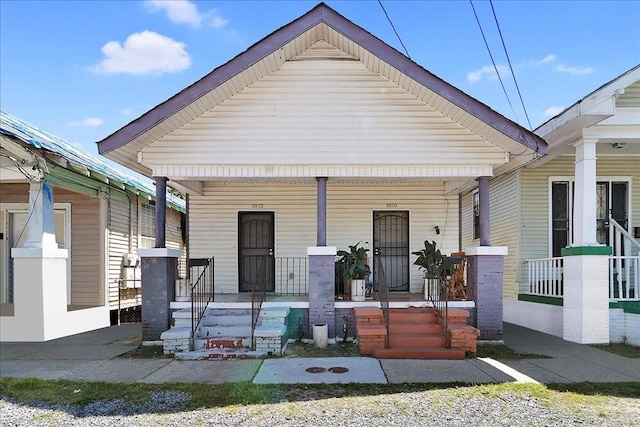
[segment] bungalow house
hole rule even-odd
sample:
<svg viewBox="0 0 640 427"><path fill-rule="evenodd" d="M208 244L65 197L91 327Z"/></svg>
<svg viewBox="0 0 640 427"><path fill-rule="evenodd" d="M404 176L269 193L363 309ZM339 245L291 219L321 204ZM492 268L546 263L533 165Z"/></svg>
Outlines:
<svg viewBox="0 0 640 427"><path fill-rule="evenodd" d="M461 250L461 196L480 183L480 227L482 239L467 251L469 286L478 286L470 301L459 302L487 337L502 337L501 310L501 261L508 248L492 248L489 233L489 179L522 166L517 160L545 155L547 142L427 71L407 57L322 3L306 14L280 28L190 86L98 143L99 152L112 160L156 180L157 184L173 186L186 193L189 258L215 260L213 306L236 303L251 306L251 293L257 282L265 285L270 305L284 304L304 312L293 323L300 335L309 337L314 324L327 324L329 338L355 335L351 310L354 306L381 306L379 301L356 302L341 298L342 288L335 280L336 251L358 243L367 248L373 283L385 282L396 304L424 304L423 275L413 263L412 251L420 250L425 240L435 240L444 254ZM157 262L172 253L160 249L152 256ZM492 281L484 290L482 280Z"/></svg>
<svg viewBox="0 0 640 427"><path fill-rule="evenodd" d="M155 242L155 190L151 181L122 171L62 140L5 112L0 112L0 282L0 341L43 341L109 326L120 321L140 321L141 292L140 265L136 252L140 248L151 248ZM166 229L168 246L183 253L182 222L185 201L172 195L168 198Z"/></svg>
<svg viewBox="0 0 640 427"><path fill-rule="evenodd" d="M627 342L640 346L640 243L640 189L640 64L600 87L539 127L534 131L549 143L549 154L522 168L491 180L492 242L510 247L505 262L504 289L504 320L581 343ZM463 199L464 224L471 224L474 192ZM474 241L470 227L463 225L465 245Z"/></svg>

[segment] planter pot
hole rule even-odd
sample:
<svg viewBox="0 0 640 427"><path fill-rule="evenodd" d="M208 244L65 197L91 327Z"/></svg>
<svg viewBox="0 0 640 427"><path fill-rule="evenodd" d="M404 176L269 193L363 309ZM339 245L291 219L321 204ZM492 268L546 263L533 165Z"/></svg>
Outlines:
<svg viewBox="0 0 640 427"><path fill-rule="evenodd" d="M324 323L317 323L319 324L314 324L313 329L313 341L315 346L319 348L326 348L328 345L328 325Z"/></svg>
<svg viewBox="0 0 640 427"><path fill-rule="evenodd" d="M350 279L351 297L351 301L365 301L365 281L363 278L362 280L356 279Z"/></svg>
<svg viewBox="0 0 640 427"><path fill-rule="evenodd" d="M439 279L435 278L424 278L424 296L427 301L431 298L431 299L436 300L440 300L439 283Z"/></svg>

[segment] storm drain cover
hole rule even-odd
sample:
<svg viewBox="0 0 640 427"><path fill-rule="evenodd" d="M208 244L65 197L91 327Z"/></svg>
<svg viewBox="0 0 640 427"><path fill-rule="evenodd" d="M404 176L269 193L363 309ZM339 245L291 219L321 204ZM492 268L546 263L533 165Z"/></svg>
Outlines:
<svg viewBox="0 0 640 427"><path fill-rule="evenodd" d="M349 369L345 367L332 367L328 369L329 372L341 374L341 373L345 373L349 371Z"/></svg>
<svg viewBox="0 0 640 427"><path fill-rule="evenodd" d="M327 369L323 367L311 367L306 369L306 372L313 373L322 373L327 371Z"/></svg>

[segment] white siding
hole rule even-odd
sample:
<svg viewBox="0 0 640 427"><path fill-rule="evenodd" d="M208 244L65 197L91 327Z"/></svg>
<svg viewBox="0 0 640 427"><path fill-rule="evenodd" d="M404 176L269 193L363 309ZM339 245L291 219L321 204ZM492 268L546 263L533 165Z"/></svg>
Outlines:
<svg viewBox="0 0 640 427"><path fill-rule="evenodd" d="M97 214L99 210L99 198L91 197L71 193L67 200L72 201L71 219L72 247L70 256L71 262L71 305L100 306L103 299L102 279L99 274L101 261L100 238L100 218Z"/></svg>
<svg viewBox="0 0 640 427"><path fill-rule="evenodd" d="M107 240L108 250L108 267L107 271L108 281L108 296L109 306L112 310L118 308L118 299L121 298L120 304L120 308L125 308L142 304L139 292L135 289L123 289L119 296L119 281L121 274L122 255L131 251L135 253L137 249L135 235L137 228L137 211L136 196L132 196L132 207L130 211L129 200L125 198L121 195L117 195L112 192L112 197L107 201L106 208L108 236ZM131 228L134 232L134 238L130 241L130 232Z"/></svg>
<svg viewBox="0 0 640 427"><path fill-rule="evenodd" d="M266 76L217 105L189 123L143 149L143 163L155 165L203 164L232 165L236 164L279 165L304 164L308 165L371 164L501 164L504 160L504 152L380 75L369 70L359 61L338 59L327 53L325 58L314 56L311 60L303 56L283 64L280 69Z"/></svg>
<svg viewBox="0 0 640 427"><path fill-rule="evenodd" d="M307 184L292 184L280 183L271 185L231 184L205 184L203 196L190 196L190 258L216 257L216 293L236 293L238 288L237 257L237 233L238 211L270 211L275 213L275 257L306 257L307 247L316 245L316 184L311 182ZM410 251L420 250L425 239L435 240L445 253L457 250L457 196L445 197L443 184L422 184L418 185L398 184L365 184L332 183L329 178L327 193L327 245L345 249L359 241L369 242L372 250L373 234L373 210L408 210L410 217ZM411 290L418 293L422 286L422 276L413 265L411 271ZM441 230L441 235L435 235L434 228L437 224ZM416 257L410 256L410 265Z"/></svg>

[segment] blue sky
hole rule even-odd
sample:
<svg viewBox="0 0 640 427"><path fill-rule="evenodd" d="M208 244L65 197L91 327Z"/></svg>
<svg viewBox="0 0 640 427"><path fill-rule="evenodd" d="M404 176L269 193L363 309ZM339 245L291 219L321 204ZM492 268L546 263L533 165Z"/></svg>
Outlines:
<svg viewBox="0 0 640 427"><path fill-rule="evenodd" d="M317 1L34 1L0 0L0 109L96 154L95 143L183 89L272 32L312 9ZM493 4L512 65L533 128L607 82L640 63L640 1L497 1ZM529 128L514 85L489 2L473 0L474 6L515 111L511 109L497 78L469 1L382 1L412 59L431 72L525 127ZM347 18L400 51L404 51L378 1L326 1L328 5Z"/></svg>

